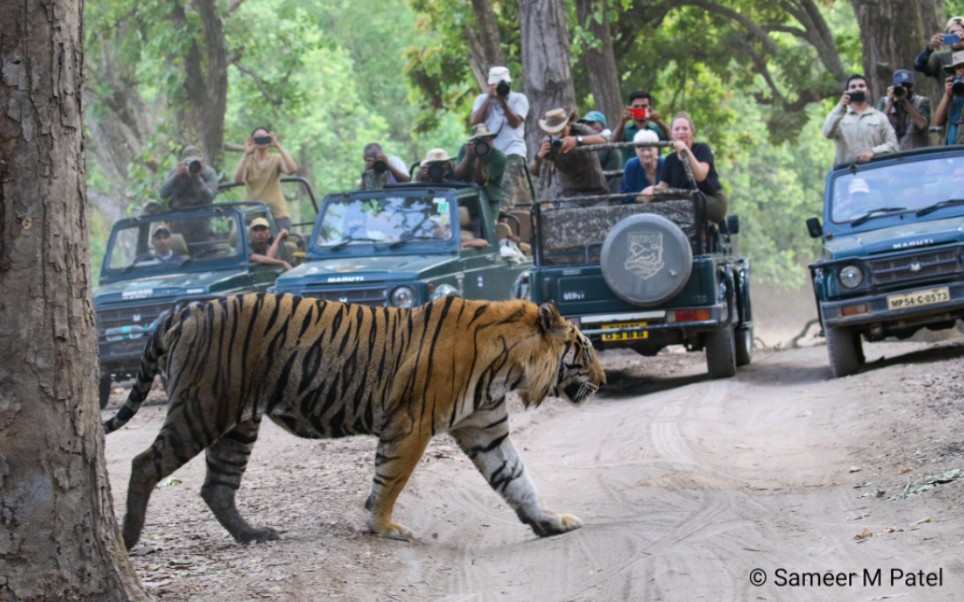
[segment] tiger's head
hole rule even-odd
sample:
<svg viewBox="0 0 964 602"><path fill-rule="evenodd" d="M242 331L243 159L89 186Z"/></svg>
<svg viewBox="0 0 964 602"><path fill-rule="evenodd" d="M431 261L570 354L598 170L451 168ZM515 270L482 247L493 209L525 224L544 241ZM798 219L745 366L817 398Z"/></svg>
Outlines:
<svg viewBox="0 0 964 602"><path fill-rule="evenodd" d="M532 362L529 378L529 385L521 396L526 406L539 404L548 395L564 398L574 404L581 404L590 398L605 382L605 374L590 340L570 321L561 316L553 303L544 303L538 307L537 324L543 340L543 354Z"/></svg>

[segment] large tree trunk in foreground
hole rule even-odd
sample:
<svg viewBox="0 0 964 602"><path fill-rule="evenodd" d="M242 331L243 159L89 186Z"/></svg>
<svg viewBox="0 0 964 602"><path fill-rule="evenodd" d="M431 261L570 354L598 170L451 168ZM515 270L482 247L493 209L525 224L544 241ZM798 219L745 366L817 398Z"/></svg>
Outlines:
<svg viewBox="0 0 964 602"><path fill-rule="evenodd" d="M119 600L144 599L119 537L104 460L104 439L96 398L97 378L87 234L82 128L82 3L71 0L0 0L0 149L0 358L0 525L0 600Z"/></svg>
<svg viewBox="0 0 964 602"><path fill-rule="evenodd" d="M520 0L520 15L522 38L522 60L525 77L525 89L530 105L526 126L526 136L530 159L534 155L544 134L538 127L538 120L542 118L547 110L560 107L570 110L575 109L575 95L570 66L570 37L567 25L564 3L558 0Z"/></svg>

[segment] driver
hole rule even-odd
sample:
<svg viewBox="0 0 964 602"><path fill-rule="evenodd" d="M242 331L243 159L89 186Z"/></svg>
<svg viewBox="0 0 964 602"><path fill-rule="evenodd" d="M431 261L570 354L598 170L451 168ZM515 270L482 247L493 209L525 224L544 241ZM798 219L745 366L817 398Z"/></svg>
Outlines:
<svg viewBox="0 0 964 602"><path fill-rule="evenodd" d="M161 225L153 230L151 237L151 252L135 257L133 264L151 262L159 262L163 264L180 264L182 260L180 256L174 253L172 248L171 233L167 226Z"/></svg>
<svg viewBox="0 0 964 602"><path fill-rule="evenodd" d="M839 200L834 207L834 217L835 221L849 221L867 212L871 196L871 191L868 181L862 178L853 178L848 186L847 195Z"/></svg>
<svg viewBox="0 0 964 602"><path fill-rule="evenodd" d="M366 241L385 242L391 239L391 236L382 230L370 228L368 224L368 214L363 210L357 207L351 207L344 217L343 237L358 241Z"/></svg>
<svg viewBox="0 0 964 602"><path fill-rule="evenodd" d="M260 264L282 266L285 271L291 270L292 266L288 262L278 258L278 254L281 241L288 236L288 231L282 228L277 237L273 239L268 220L263 217L256 217L251 222L249 229L249 244L251 249L250 260Z"/></svg>

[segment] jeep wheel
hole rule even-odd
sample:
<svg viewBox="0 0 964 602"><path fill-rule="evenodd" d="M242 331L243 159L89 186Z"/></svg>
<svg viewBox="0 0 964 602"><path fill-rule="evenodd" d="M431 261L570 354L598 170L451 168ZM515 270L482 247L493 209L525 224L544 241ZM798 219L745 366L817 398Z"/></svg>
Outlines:
<svg viewBox="0 0 964 602"><path fill-rule="evenodd" d="M689 279L692 269L692 251L689 240L679 226L663 216L648 213L630 216L617 223L607 235L601 250L600 265L604 281L617 297L629 303L643 307L655 306L674 297L683 289Z"/></svg>
<svg viewBox="0 0 964 602"><path fill-rule="evenodd" d="M727 325L718 330L710 332L705 335L705 350L709 377L714 378L723 378L732 377L736 372L736 363L734 339L734 326Z"/></svg>
<svg viewBox="0 0 964 602"><path fill-rule="evenodd" d="M111 386L112 382L110 376L101 376L99 383L99 400L100 408L104 409L107 405L109 401L111 392Z"/></svg>
<svg viewBox="0 0 964 602"><path fill-rule="evenodd" d="M856 373L863 359L862 344L859 332L842 328L826 327L826 337L831 368L835 377L841 377Z"/></svg>
<svg viewBox="0 0 964 602"><path fill-rule="evenodd" d="M735 332L735 358L736 366L742 366L750 364L752 359L753 337L753 331L752 327L738 327Z"/></svg>

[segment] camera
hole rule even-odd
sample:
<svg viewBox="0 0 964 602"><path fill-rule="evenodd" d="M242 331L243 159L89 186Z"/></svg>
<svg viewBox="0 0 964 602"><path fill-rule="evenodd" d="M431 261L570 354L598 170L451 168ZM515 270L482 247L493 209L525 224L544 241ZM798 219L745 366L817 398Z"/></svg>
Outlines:
<svg viewBox="0 0 964 602"><path fill-rule="evenodd" d="M964 77L959 76L955 76L952 82L952 94L957 97L964 97Z"/></svg>
<svg viewBox="0 0 964 602"><path fill-rule="evenodd" d="M266 145L271 144L272 140L271 136L254 136L253 141L256 145Z"/></svg>
<svg viewBox="0 0 964 602"><path fill-rule="evenodd" d="M849 98L852 103L862 103L866 101L866 93L861 90L855 90L857 91L848 92Z"/></svg>
<svg viewBox="0 0 964 602"><path fill-rule="evenodd" d="M479 139L474 142L474 152L476 156L480 157L484 157L490 152L491 148L487 141Z"/></svg>
<svg viewBox="0 0 964 602"><path fill-rule="evenodd" d="M381 174L387 171L387 165L385 161L378 159L373 162L372 167L372 171L378 174Z"/></svg>
<svg viewBox="0 0 964 602"><path fill-rule="evenodd" d="M944 34L942 40L943 44L950 46L958 43L962 40L958 35L954 34Z"/></svg>
<svg viewBox="0 0 964 602"><path fill-rule="evenodd" d="M198 174L202 168L202 164L201 160L194 158L189 158L184 161L184 163L191 174Z"/></svg>
<svg viewBox="0 0 964 602"><path fill-rule="evenodd" d="M645 120L649 119L650 115L650 109L647 107L630 107L629 111L631 115L634 120Z"/></svg>
<svg viewBox="0 0 964 602"><path fill-rule="evenodd" d="M550 136L550 144L552 152L557 152L562 147L563 143L563 138L556 136Z"/></svg>
<svg viewBox="0 0 964 602"><path fill-rule="evenodd" d="M907 93L907 89L902 85L898 86L895 86L893 92L893 97L896 99L904 98Z"/></svg>
<svg viewBox="0 0 964 602"><path fill-rule="evenodd" d="M500 80L496 87L496 91L499 96L505 97L509 95L510 91L510 83L504 80Z"/></svg>

